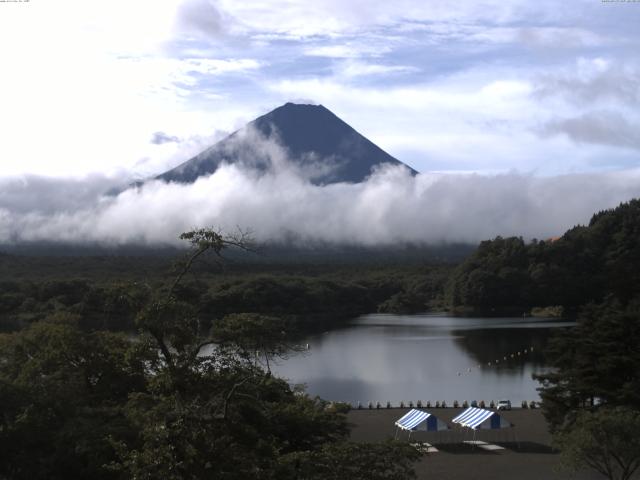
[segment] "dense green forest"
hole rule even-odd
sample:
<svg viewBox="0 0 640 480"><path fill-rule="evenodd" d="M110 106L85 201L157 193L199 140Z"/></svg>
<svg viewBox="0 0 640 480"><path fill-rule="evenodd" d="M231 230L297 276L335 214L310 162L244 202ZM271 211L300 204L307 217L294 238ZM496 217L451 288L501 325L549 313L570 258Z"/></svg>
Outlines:
<svg viewBox="0 0 640 480"><path fill-rule="evenodd" d="M445 302L454 310L466 311L470 310L500 313L516 313L529 312L536 307L559 306L569 315L575 314L581 306L590 302L601 302L610 294L625 302L640 293L640 200L633 200L614 209L598 213L593 216L588 226L576 226L557 239L527 243L521 238L498 238L482 242L476 251L454 270L446 288Z"/></svg>
<svg viewBox="0 0 640 480"><path fill-rule="evenodd" d="M286 316L300 332L328 329L360 314L374 312L416 312L443 307L444 285L453 266L446 264L420 262L416 265L379 263L295 264L261 263L259 254L251 254L242 262L213 262L206 259L195 265L173 294L180 300L190 302L208 323L226 314L239 312ZM0 257L0 332L17 330L55 314L64 312L80 316L82 328L132 332L138 303L149 297L151 291L166 288L166 279L176 272L175 259L162 256L132 257L60 257L5 255Z"/></svg>
<svg viewBox="0 0 640 480"><path fill-rule="evenodd" d="M554 368L536 377L541 383L540 393L544 413L553 434L555 446L561 451L562 463L574 471L588 467L611 479L630 479L640 466L640 349L640 221L640 201L634 200L615 209L595 214L588 227L575 227L554 243L535 243L525 248L529 262L514 262L519 268L521 282L519 292L524 305L541 304L545 292L554 303L576 313L577 327L561 330L552 340L546 352L548 365ZM513 241L511 252L520 250ZM520 252L506 257L521 257ZM538 273L553 271L552 275Z"/></svg>

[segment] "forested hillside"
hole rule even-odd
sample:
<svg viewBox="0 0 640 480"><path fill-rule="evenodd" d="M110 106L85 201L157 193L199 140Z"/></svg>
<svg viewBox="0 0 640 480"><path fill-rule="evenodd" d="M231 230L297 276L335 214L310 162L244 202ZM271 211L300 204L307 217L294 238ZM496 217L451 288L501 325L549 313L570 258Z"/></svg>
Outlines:
<svg viewBox="0 0 640 480"><path fill-rule="evenodd" d="M569 230L560 238L527 243L521 238L498 238L482 242L477 250L455 269L446 287L446 301L454 309L469 309L500 312L519 312L528 311L535 307L560 306L567 312L575 311L579 306L591 302L600 302L608 295L613 295L624 303L640 293L640 200L633 200L614 209L600 212L593 216L588 226L578 226Z"/></svg>
<svg viewBox="0 0 640 480"><path fill-rule="evenodd" d="M377 265L373 264L299 265L227 264L224 268L204 262L195 267L173 293L181 301L189 302L207 324L229 313L255 313L283 316L300 332L328 329L360 314L375 312L414 312L442 306L445 284L452 267L448 265ZM173 269L169 260L163 257L28 257L8 255L0 258L0 331L18 330L56 314L67 313L78 316L81 328L117 331L135 331L134 321L140 304L147 300L153 290L166 288L166 278L171 278Z"/></svg>

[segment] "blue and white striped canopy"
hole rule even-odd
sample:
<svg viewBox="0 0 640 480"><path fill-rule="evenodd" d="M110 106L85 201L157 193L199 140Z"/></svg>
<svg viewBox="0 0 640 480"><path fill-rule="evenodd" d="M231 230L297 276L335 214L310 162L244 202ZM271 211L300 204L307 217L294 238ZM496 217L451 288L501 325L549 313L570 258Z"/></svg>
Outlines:
<svg viewBox="0 0 640 480"><path fill-rule="evenodd" d="M446 424L433 415L429 413L416 409L412 409L405 415L395 422L395 425L400 428L406 430L417 430L436 431L445 430L448 428Z"/></svg>
<svg viewBox="0 0 640 480"><path fill-rule="evenodd" d="M452 423L456 423L462 426L474 429L496 429L509 427L512 425L495 412L479 408L470 407L454 418L452 419Z"/></svg>

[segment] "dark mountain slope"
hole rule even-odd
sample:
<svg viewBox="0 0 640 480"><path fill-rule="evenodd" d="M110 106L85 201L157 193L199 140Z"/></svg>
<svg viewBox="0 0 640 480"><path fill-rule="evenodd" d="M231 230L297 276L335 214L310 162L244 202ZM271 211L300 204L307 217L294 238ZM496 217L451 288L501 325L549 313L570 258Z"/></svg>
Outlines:
<svg viewBox="0 0 640 480"><path fill-rule="evenodd" d="M343 182L362 183L371 173L373 168L382 164L405 165L367 139L323 106L288 103L260 117L183 164L156 177L169 182L192 183L199 177L213 173L223 163L238 163L261 170L267 170L277 159L278 152L274 152L264 140L274 140L283 148L289 160L316 184ZM409 168L414 175L415 170Z"/></svg>

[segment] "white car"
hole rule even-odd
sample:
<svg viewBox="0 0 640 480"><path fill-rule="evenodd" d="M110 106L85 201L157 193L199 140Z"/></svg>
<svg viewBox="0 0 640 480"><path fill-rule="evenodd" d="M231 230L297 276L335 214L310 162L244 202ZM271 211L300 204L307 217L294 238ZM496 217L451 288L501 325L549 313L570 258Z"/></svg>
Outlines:
<svg viewBox="0 0 640 480"><path fill-rule="evenodd" d="M512 407L511 404L510 400L499 400L497 404L497 410L511 410Z"/></svg>

